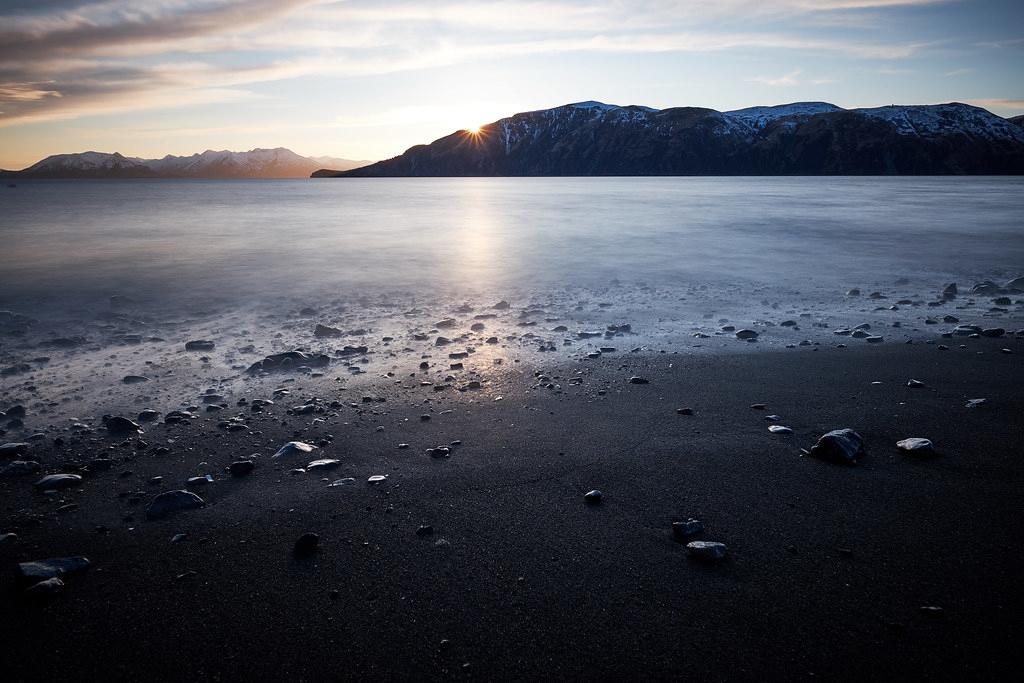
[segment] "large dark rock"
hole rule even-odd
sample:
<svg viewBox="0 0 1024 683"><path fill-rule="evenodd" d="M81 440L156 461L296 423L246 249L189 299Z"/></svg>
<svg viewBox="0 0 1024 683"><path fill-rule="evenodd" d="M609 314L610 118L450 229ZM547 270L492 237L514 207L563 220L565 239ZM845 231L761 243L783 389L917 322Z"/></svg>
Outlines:
<svg viewBox="0 0 1024 683"><path fill-rule="evenodd" d="M831 431L821 436L817 442L810 450L810 455L823 460L846 464L853 464L865 454L862 437L851 429L845 428Z"/></svg>
<svg viewBox="0 0 1024 683"><path fill-rule="evenodd" d="M290 351L270 355L250 366L247 371L250 374L258 374L262 372L269 372L292 371L300 367L321 368L330 364L330 357L323 354L309 354L299 351Z"/></svg>

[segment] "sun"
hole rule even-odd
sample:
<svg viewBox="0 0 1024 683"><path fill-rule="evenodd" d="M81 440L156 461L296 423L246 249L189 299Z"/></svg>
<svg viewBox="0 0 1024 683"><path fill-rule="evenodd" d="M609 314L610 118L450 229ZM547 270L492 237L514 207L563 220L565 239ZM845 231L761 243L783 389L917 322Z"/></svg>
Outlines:
<svg viewBox="0 0 1024 683"><path fill-rule="evenodd" d="M480 135L481 131L481 126L477 125L466 128L466 131L472 135L476 136Z"/></svg>

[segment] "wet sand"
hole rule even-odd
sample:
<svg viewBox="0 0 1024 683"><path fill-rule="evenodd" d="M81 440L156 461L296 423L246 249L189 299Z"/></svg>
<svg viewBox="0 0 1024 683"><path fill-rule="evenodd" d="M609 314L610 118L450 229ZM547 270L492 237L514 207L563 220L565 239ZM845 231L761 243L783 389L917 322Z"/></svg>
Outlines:
<svg viewBox="0 0 1024 683"><path fill-rule="evenodd" d="M694 678L705 680L992 680L1020 667L1023 556L1020 444L1024 435L1024 339L944 338L922 325L915 338L870 345L820 330L814 346L771 345L776 327L754 345L723 336L739 353L714 353L665 343L633 346L627 334L606 342L619 350L587 359L587 342L554 353L480 344L463 371L448 370L447 349L434 350L423 373L419 347L370 362L371 373L340 378L335 364L323 374L244 379L222 352L180 354L180 339L167 337L183 365L159 387L112 386L106 391L40 386L77 399L27 402L26 428L2 439L42 433L29 447L45 473L78 471L97 456L113 460L110 470L84 474L82 486L50 495L32 489L38 475L0 477L3 529L18 536L0 545L0 591L7 616L0 625L5 680L386 679L541 679ZM16 562L83 554L92 564L49 600L29 600L15 580ZM142 436L113 438L103 431L100 410L127 415L175 396L198 407L197 418L179 424L145 423ZM854 467L819 461L802 454L824 431L851 426L866 440L866 456ZM206 507L148 521L144 511L155 495L208 472L216 481L196 490ZM696 539L726 543L728 555L722 563L695 563L672 534L671 523L693 517L705 526ZM897 439L931 438L939 455L922 460L898 452ZM307 456L276 462L270 455L291 439L323 446ZM197 397L212 385L224 388L225 410L207 414ZM294 541L307 531L320 534L319 551L308 557L293 556ZM334 471L290 473L316 457L341 460ZM123 356L105 348L113 368L89 365L91 373L129 374ZM257 453L251 474L232 478L223 467ZM275 399L258 414L236 403L242 397ZM65 414L92 408L77 417L93 429L75 434ZM458 441L448 458L429 458L425 449ZM246 429L230 433L216 423L243 414ZM794 434L769 434L771 413ZM22 377L4 392L9 400L27 391ZM598 506L582 500L592 488L604 492ZM464 389L471 372L482 379L481 390ZM313 414L288 414L312 402ZM327 486L348 476L352 485Z"/></svg>

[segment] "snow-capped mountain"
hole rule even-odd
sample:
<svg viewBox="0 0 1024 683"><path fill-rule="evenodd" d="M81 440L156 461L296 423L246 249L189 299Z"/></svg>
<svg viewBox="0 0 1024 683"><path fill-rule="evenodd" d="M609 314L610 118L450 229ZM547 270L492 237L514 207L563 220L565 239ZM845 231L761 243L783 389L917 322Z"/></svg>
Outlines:
<svg viewBox="0 0 1024 683"><path fill-rule="evenodd" d="M589 101L518 114L481 127L479 134L461 130L427 145L418 145L395 158L342 173L321 170L314 176L465 176L612 175L966 174L1024 173L1024 127L978 107L957 103L937 105L897 106L847 110L826 102L804 102L723 112L686 106L659 110L635 105L621 106Z"/></svg>
<svg viewBox="0 0 1024 683"><path fill-rule="evenodd" d="M303 178L324 167L323 158L304 157L284 148L254 149L247 152L218 151L210 150L188 156L168 155L160 159L144 159L91 151L82 153L53 155L15 174L24 177L75 178ZM370 162L355 161L330 158L331 166L340 170L353 169Z"/></svg>

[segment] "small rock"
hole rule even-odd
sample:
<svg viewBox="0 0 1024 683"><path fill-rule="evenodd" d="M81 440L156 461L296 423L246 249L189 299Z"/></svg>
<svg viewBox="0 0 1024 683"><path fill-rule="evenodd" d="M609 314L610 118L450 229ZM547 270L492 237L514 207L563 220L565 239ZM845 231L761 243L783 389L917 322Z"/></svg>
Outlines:
<svg viewBox="0 0 1024 683"><path fill-rule="evenodd" d="M78 573L87 570L91 564L88 559L82 556L69 556L71 557L55 558L19 563L17 569L18 576L24 583L35 583L52 578Z"/></svg>
<svg viewBox="0 0 1024 683"><path fill-rule="evenodd" d="M231 463L228 467L228 471L234 476L238 477L243 476L253 471L255 464L253 461L247 460L239 460Z"/></svg>
<svg viewBox="0 0 1024 683"><path fill-rule="evenodd" d="M598 504L602 501L603 495L601 491L595 489L588 492L584 495L584 501L589 504Z"/></svg>
<svg viewBox="0 0 1024 683"><path fill-rule="evenodd" d="M112 435L119 436L129 434L140 434L144 432L138 423L122 416L110 416L104 418L104 424L108 432Z"/></svg>
<svg viewBox="0 0 1024 683"><path fill-rule="evenodd" d="M702 561L719 561L725 558L727 548L725 544L719 542L705 541L690 541L686 546L688 554L691 558Z"/></svg>
<svg viewBox="0 0 1024 683"><path fill-rule="evenodd" d="M929 439L925 438L912 437L898 441L896 445L902 451L909 454L917 456L929 456L935 454L934 444Z"/></svg>
<svg viewBox="0 0 1024 683"><path fill-rule="evenodd" d="M674 537L681 540L695 535L703 531L703 524L698 520L693 518L689 518L683 521L677 521L672 523L672 532Z"/></svg>
<svg viewBox="0 0 1024 683"><path fill-rule="evenodd" d="M278 459L290 457L299 454L303 454L310 453L318 447L304 442L293 441L285 444L272 456L272 459Z"/></svg>
<svg viewBox="0 0 1024 683"><path fill-rule="evenodd" d="M68 488L80 486L82 482L81 475L61 473L59 474L53 474L45 476L33 484L36 488L43 491L50 490L60 490Z"/></svg>
<svg viewBox="0 0 1024 683"><path fill-rule="evenodd" d="M161 519L175 512L199 508L205 506L205 501L194 493L184 490L174 490L161 493L151 502L146 511L147 519Z"/></svg>
<svg viewBox="0 0 1024 683"><path fill-rule="evenodd" d="M313 554L317 551L319 542L319 535L311 532L302 535L295 543L293 550L294 555L298 557L307 557Z"/></svg>

